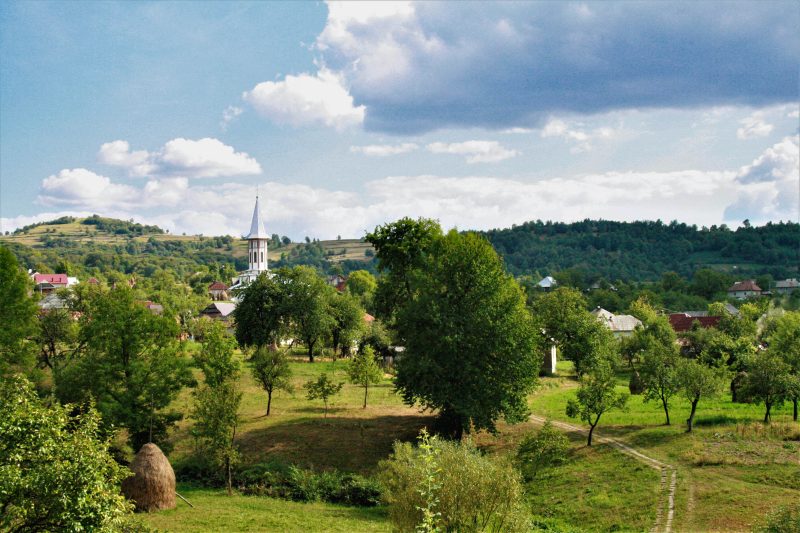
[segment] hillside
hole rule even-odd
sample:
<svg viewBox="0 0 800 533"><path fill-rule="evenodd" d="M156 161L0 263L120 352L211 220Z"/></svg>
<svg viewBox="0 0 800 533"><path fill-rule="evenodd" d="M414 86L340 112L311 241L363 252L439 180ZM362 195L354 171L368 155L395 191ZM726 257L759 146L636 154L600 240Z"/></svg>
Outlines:
<svg viewBox="0 0 800 533"><path fill-rule="evenodd" d="M776 279L797 277L800 260L800 224L780 223L756 227L744 226L734 231L724 226L705 228L676 223L587 221L568 224L536 221L509 228L483 232L515 275L542 276L570 270L589 281L596 279L636 281L658 280L664 272L674 271L689 279L697 269L709 267L742 278L769 274ZM158 227L99 217L84 219L66 217L55 221L32 225L0 238L0 243L8 245L28 268L53 269L62 261L89 269L107 267L127 273L149 273L155 268L170 268L180 275L194 272L201 266L242 270L246 268L247 243L241 238L170 234ZM272 266L311 265L325 272L341 269L344 273L357 269L375 270L372 246L357 238L295 244L275 234L270 243L269 258Z"/></svg>

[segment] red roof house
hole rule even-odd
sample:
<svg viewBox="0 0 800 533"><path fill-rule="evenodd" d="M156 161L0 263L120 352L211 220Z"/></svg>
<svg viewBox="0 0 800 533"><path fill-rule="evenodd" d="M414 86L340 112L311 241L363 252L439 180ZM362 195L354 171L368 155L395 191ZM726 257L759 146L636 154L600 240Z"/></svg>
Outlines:
<svg viewBox="0 0 800 533"><path fill-rule="evenodd" d="M693 316L687 313L674 313L669 315L669 322L675 332L680 333L690 331L694 322L698 322L702 328L712 328L716 327L722 317L716 316Z"/></svg>
<svg viewBox="0 0 800 533"><path fill-rule="evenodd" d="M54 286L61 286L66 287L68 283L68 278L67 274L38 274L38 273L34 275L34 284L44 283L48 283Z"/></svg>
<svg viewBox="0 0 800 533"><path fill-rule="evenodd" d="M729 296L741 299L747 298L753 296L757 296L762 293L762 289L756 284L754 280L745 280L737 282L727 290Z"/></svg>

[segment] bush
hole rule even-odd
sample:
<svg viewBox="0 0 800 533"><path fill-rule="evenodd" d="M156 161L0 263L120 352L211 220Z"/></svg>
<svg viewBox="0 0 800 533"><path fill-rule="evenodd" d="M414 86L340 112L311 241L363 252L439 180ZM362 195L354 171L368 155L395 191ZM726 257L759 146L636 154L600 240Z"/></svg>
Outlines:
<svg viewBox="0 0 800 533"><path fill-rule="evenodd" d="M765 518L764 523L754 529L754 533L800 533L800 504L793 504L779 507L768 514Z"/></svg>
<svg viewBox="0 0 800 533"><path fill-rule="evenodd" d="M523 489L519 475L511 463L503 459L483 456L471 442L444 442L434 437L429 439L423 434L421 447L414 447L408 443L395 443L392 457L381 462L379 478L384 488L384 500L389 506L389 514L394 526L400 531L414 531L421 522L429 528L437 527L445 531L475 532L480 531L529 531L530 518L523 504Z"/></svg>
<svg viewBox="0 0 800 533"><path fill-rule="evenodd" d="M570 446L568 438L552 426L551 422L547 421L537 433L526 436L519 446L516 459L523 476L527 480L532 480L540 470L549 466L555 466L565 462Z"/></svg>
<svg viewBox="0 0 800 533"><path fill-rule="evenodd" d="M629 391L631 395L641 395L644 390L644 384L638 371L634 370L631 375L629 382Z"/></svg>

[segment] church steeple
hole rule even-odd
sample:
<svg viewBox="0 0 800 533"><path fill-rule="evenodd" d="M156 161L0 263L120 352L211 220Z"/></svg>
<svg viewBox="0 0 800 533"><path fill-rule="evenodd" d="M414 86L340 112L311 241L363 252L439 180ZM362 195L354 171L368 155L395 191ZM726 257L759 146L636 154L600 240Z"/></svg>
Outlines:
<svg viewBox="0 0 800 533"><path fill-rule="evenodd" d="M246 238L248 239L249 265L249 273L257 275L262 272L268 270L268 242L269 236L264 228L261 216L258 196L257 196L251 223L250 231Z"/></svg>

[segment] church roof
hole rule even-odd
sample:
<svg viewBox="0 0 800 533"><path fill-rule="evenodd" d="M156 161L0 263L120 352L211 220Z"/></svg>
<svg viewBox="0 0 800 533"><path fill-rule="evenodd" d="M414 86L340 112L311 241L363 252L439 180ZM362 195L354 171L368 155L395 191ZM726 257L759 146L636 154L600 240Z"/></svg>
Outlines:
<svg viewBox="0 0 800 533"><path fill-rule="evenodd" d="M265 230L261 216L258 197L257 195L251 224L250 231L246 238L249 239L267 239L270 237Z"/></svg>

